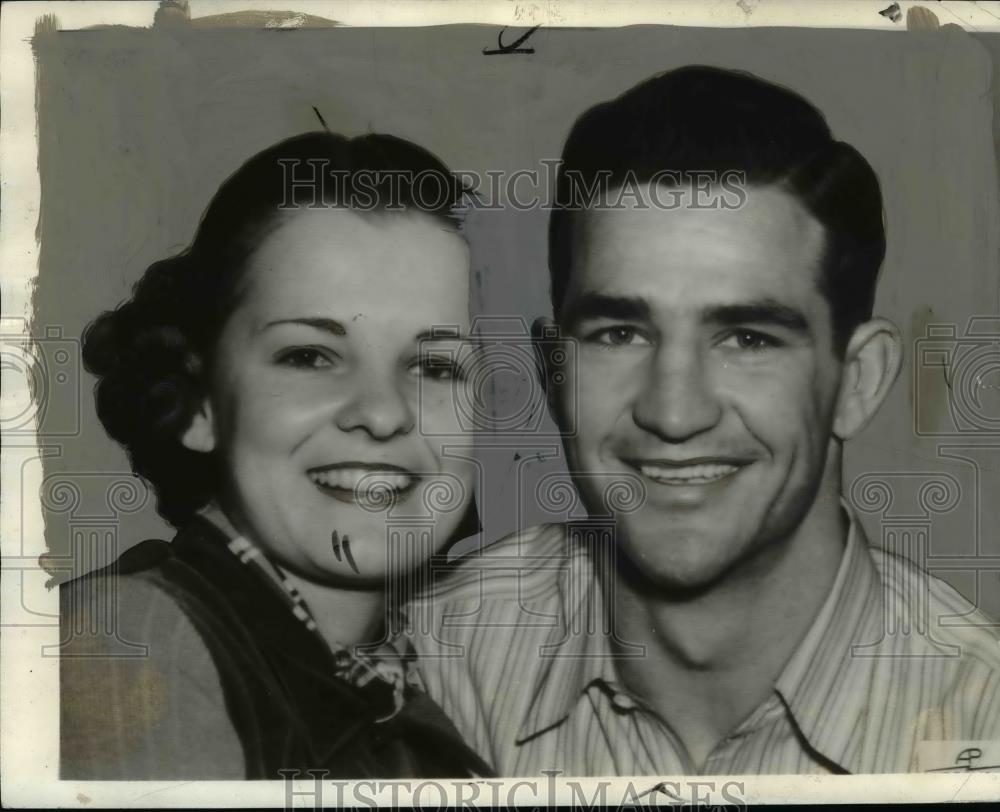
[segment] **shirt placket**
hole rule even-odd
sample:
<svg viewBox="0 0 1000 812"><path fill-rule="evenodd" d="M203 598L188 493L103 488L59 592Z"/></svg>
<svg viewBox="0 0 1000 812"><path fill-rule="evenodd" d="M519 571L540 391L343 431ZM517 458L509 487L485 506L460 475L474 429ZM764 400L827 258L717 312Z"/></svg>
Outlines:
<svg viewBox="0 0 1000 812"><path fill-rule="evenodd" d="M615 770L618 775L662 775L695 773L694 766L683 744L669 726L654 713L644 707L625 691L607 683L597 681L588 688L592 705L604 709L597 714L612 752Z"/></svg>
<svg viewBox="0 0 1000 812"><path fill-rule="evenodd" d="M752 750L768 732L773 732L776 725L784 725L785 709L777 695L773 693L711 751L702 770L702 774L728 774L748 771L745 767L737 767ZM759 757L753 759L752 772L760 771L765 768L761 760L768 757L775 750L780 750L782 745L773 743L765 754L762 747Z"/></svg>
<svg viewBox="0 0 1000 812"><path fill-rule="evenodd" d="M597 694L591 701L603 699L608 709L608 718L616 720L628 719L629 737L634 737L635 742L621 742L633 757L632 765L623 764L620 752L613 755L618 774L699 775L730 774L742 755L743 748L753 745L754 737L780 722L784 710L778 698L773 694L730 734L712 749L701 768L696 765L683 743L666 721L653 711L645 707L621 688L608 684L594 684L588 690ZM604 730L610 742L615 742L614 731Z"/></svg>

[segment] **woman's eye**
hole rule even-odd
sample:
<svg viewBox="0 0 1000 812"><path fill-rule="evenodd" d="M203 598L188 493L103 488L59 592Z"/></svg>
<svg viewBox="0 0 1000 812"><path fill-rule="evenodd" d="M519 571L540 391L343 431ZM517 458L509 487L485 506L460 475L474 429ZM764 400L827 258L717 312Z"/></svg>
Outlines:
<svg viewBox="0 0 1000 812"><path fill-rule="evenodd" d="M332 360L322 351L316 348L302 347L283 351L276 356L276 360L279 364L299 369L317 369L332 366Z"/></svg>
<svg viewBox="0 0 1000 812"><path fill-rule="evenodd" d="M609 346L620 346L643 345L650 343L648 339L638 328L626 325L616 325L612 327L603 328L590 334L588 339L593 342Z"/></svg>
<svg viewBox="0 0 1000 812"><path fill-rule="evenodd" d="M464 376L464 371L450 356L427 356L417 360L410 368L418 376L437 381L461 380Z"/></svg>
<svg viewBox="0 0 1000 812"><path fill-rule="evenodd" d="M754 330L746 329L741 329L731 332L722 343L722 345L741 350L760 351L779 346L779 342L772 337Z"/></svg>

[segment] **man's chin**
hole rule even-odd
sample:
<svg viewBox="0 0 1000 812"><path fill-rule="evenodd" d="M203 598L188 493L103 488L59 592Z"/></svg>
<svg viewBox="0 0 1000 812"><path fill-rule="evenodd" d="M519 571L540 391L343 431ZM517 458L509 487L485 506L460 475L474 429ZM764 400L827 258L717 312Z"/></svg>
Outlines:
<svg viewBox="0 0 1000 812"><path fill-rule="evenodd" d="M725 552L732 549L736 537L700 532L689 529L664 529L655 534L645 532L644 539L629 538L620 540L616 552L616 565L620 576L640 590L652 590L658 594L674 594L679 598L687 596L693 597L710 589L724 579L735 563Z"/></svg>
<svg viewBox="0 0 1000 812"><path fill-rule="evenodd" d="M712 590L721 580L720 570L691 567L686 569L675 567L670 568L662 567L629 568L627 564L618 570L626 576L628 585L636 592L662 598L667 598L677 601L692 600Z"/></svg>

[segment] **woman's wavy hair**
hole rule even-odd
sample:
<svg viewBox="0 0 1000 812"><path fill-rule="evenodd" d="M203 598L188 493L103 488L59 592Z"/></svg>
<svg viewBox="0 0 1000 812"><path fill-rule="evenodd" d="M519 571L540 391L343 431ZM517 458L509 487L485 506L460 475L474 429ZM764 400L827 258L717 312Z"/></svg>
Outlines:
<svg viewBox="0 0 1000 812"><path fill-rule="evenodd" d="M377 133L351 139L327 132L313 132L287 139L253 156L223 183L205 211L190 247L179 254L152 264L134 287L131 299L87 325L83 338L83 358L86 369L97 377L95 396L98 415L108 434L125 447L134 472L148 481L156 492L158 512L174 526L180 526L217 494L219 482L216 455L191 451L179 440L204 402L212 356L219 334L235 306L246 261L279 214L300 207L336 207L361 212L421 211L458 228L457 214L465 191L456 177L433 154L405 140Z"/></svg>

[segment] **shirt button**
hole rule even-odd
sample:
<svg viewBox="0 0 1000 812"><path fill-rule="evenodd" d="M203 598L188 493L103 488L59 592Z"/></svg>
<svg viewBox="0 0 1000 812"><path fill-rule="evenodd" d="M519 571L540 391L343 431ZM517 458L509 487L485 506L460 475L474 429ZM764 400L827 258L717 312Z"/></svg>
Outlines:
<svg viewBox="0 0 1000 812"><path fill-rule="evenodd" d="M636 703L626 694L616 692L612 695L611 702L616 711L626 712L636 709Z"/></svg>

